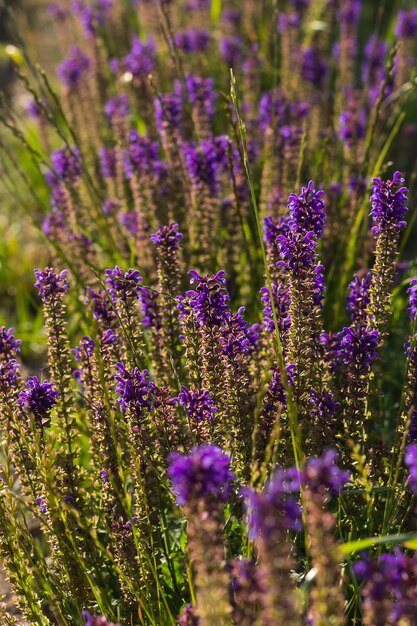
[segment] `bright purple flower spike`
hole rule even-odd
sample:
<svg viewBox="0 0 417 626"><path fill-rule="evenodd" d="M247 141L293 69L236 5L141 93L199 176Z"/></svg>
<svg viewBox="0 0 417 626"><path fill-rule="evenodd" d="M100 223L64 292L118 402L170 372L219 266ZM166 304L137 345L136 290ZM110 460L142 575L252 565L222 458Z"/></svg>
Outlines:
<svg viewBox="0 0 417 626"><path fill-rule="evenodd" d="M170 458L171 462L168 472L178 504L182 506L202 498L215 498L223 501L227 500L231 492L231 484L235 477L229 466L230 456L217 447L210 445L193 448L189 455L183 455L176 453L171 454Z"/></svg>

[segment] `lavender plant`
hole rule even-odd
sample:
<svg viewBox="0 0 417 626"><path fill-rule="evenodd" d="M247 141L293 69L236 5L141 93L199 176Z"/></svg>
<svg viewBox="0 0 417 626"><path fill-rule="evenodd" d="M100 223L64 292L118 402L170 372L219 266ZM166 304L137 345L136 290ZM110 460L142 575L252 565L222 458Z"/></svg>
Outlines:
<svg viewBox="0 0 417 626"><path fill-rule="evenodd" d="M27 339L7 326L0 328L0 410L2 437L0 496L0 556L15 594L19 619L44 626L184 625L203 626L389 624L415 623L416 563L415 495L417 488L416 417L416 343L417 281L409 244L415 231L413 163L406 144L412 134L408 104L414 94L416 16L412 4L392 13L381 2L379 31L370 28L370 2L253 2L85 0L50 4L47 14L58 35L59 58L55 78L34 66L29 53L17 73L29 96L28 115L0 112L5 189L34 194L27 206L50 245L50 266L35 270L34 308L42 309L45 331L41 368L27 357ZM15 623L7 609L0 608L4 624Z"/></svg>

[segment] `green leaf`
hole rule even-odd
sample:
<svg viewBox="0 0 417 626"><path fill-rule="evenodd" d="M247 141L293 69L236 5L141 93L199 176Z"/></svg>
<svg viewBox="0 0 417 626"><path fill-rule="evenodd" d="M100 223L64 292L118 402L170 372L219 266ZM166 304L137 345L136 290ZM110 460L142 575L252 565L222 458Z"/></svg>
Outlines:
<svg viewBox="0 0 417 626"><path fill-rule="evenodd" d="M220 0L212 0L211 7L211 17L213 22L216 23L219 21L221 13L221 9L222 1Z"/></svg>
<svg viewBox="0 0 417 626"><path fill-rule="evenodd" d="M417 549L417 535L409 534L400 534L398 535L393 535L379 536L348 542L341 546L343 554L347 555L381 544L402 544L411 549Z"/></svg>

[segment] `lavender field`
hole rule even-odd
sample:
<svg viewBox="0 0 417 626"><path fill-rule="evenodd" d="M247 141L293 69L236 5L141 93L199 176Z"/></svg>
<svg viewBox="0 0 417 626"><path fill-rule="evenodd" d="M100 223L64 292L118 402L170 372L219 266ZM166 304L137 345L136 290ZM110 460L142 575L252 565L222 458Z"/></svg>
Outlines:
<svg viewBox="0 0 417 626"><path fill-rule="evenodd" d="M417 0L21 0L0 2L0 429L0 561L7 575L7 587L0 586L0 626L417 626Z"/></svg>

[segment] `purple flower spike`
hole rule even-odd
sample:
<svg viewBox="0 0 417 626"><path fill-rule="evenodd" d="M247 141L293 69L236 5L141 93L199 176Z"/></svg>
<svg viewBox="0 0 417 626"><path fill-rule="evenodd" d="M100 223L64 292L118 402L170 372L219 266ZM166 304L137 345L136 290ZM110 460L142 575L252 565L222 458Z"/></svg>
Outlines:
<svg viewBox="0 0 417 626"><path fill-rule="evenodd" d="M80 85L81 81L91 67L91 60L81 49L76 46L73 46L68 57L57 67L57 74L63 85L70 89L75 89Z"/></svg>
<svg viewBox="0 0 417 626"><path fill-rule="evenodd" d="M52 152L50 157L53 168L52 176L56 176L59 181L71 184L75 182L82 174L81 159L80 154L77 148L73 147L71 151L67 148L59 149Z"/></svg>
<svg viewBox="0 0 417 626"><path fill-rule="evenodd" d="M217 447L209 445L193 448L189 455L183 455L176 453L171 454L170 458L171 462L168 472L178 504L182 506L199 499L214 498L225 502L231 494L231 484L235 477L229 468L230 456Z"/></svg>
<svg viewBox="0 0 417 626"><path fill-rule="evenodd" d="M290 219L295 223L295 227L300 231L306 233L312 230L319 239L322 235L326 219L326 212L324 203L322 199L324 195L324 191L315 191L314 182L310 181L307 186L302 188L300 195L290 194L288 201L288 207L290 214Z"/></svg>
<svg viewBox="0 0 417 626"><path fill-rule="evenodd" d="M138 368L134 368L129 372L121 363L117 363L118 374L116 376L117 385L116 386L116 392L118 395L117 401L120 405L121 410L123 411L129 408L134 410L138 417L145 411L151 411L156 405L155 396L158 392L158 388L151 380L147 370L140 371Z"/></svg>
<svg viewBox="0 0 417 626"><path fill-rule="evenodd" d="M197 423L204 421L212 421L215 414L218 410L213 401L208 391L198 389L194 391L190 391L183 385L177 398L173 398L172 402L176 402L181 406L185 408L189 418L192 422Z"/></svg>
<svg viewBox="0 0 417 626"><path fill-rule="evenodd" d="M329 449L320 457L315 457L308 460L304 472L304 481L311 491L320 493L328 491L333 495L339 494L345 484L350 478L349 472L341 470L336 464L338 455L335 450Z"/></svg>
<svg viewBox="0 0 417 626"><path fill-rule="evenodd" d="M26 408L34 414L38 418L42 419L42 425L45 425L49 420L44 421L45 417L53 406L56 404L56 400L59 395L58 391L54 387L53 383L46 381L41 383L35 375L27 380L26 384L27 390L23 391L19 394L18 401L21 406Z"/></svg>
<svg viewBox="0 0 417 626"><path fill-rule="evenodd" d="M13 328L7 328L3 325L0 329L0 356L7 358L15 354L20 351L21 340L16 340L14 337L14 333Z"/></svg>
<svg viewBox="0 0 417 626"><path fill-rule="evenodd" d="M417 493L417 444L411 444L407 446L405 454L405 464L407 465L409 473L408 484L409 488L413 493Z"/></svg>
<svg viewBox="0 0 417 626"><path fill-rule="evenodd" d="M47 267L45 270L36 269L34 272L37 280L36 279L35 285L42 300L45 301L54 296L64 293L70 288L66 277L69 271L64 270L57 274L52 268Z"/></svg>
<svg viewBox="0 0 417 626"><path fill-rule="evenodd" d="M407 291L409 294L409 305L408 310L410 314L410 317L413 322L416 317L417 313L417 279L410 280L410 285Z"/></svg>
<svg viewBox="0 0 417 626"><path fill-rule="evenodd" d="M84 620L86 626L120 626L109 621L103 616L95 616L91 614L88 611L84 610L82 612L82 616Z"/></svg>
<svg viewBox="0 0 417 626"><path fill-rule="evenodd" d="M247 498L248 524L249 528L248 533L250 538L256 538L261 534L268 538L272 534L278 529L292 529L299 530L301 526L301 509L296 499L290 495L299 492L301 475L295 469L286 471L278 470L268 484L262 493L257 492L251 489L246 489L245 494Z"/></svg>
<svg viewBox="0 0 417 626"><path fill-rule="evenodd" d="M323 89L326 83L328 70L328 65L322 56L319 50L315 48L307 48L304 53L302 69L302 75L304 79L318 89Z"/></svg>
<svg viewBox="0 0 417 626"><path fill-rule="evenodd" d="M113 302L117 302L119 300L125 301L138 295L140 291L140 284L142 281L139 271L135 269L130 269L126 271L122 270L118 265L113 269L104 270L107 277L106 284L109 285L109 292Z"/></svg>
<svg viewBox="0 0 417 626"><path fill-rule="evenodd" d="M151 235L150 239L156 247L159 247L171 252L178 250L180 240L183 236L182 232L178 232L179 227L177 223L173 223L166 226L160 225L157 232Z"/></svg>
<svg viewBox="0 0 417 626"><path fill-rule="evenodd" d="M192 309L200 325L203 326L208 323L215 326L221 326L231 314L227 303L230 299L229 295L225 287L226 281L225 272L221 270L212 276L201 276L194 269L188 272L191 277L191 284L196 283L195 290L190 290L186 294L190 308Z"/></svg>
<svg viewBox="0 0 417 626"><path fill-rule="evenodd" d="M374 225L372 231L377 235L384 231L393 229L399 232L407 225L404 219L408 209L405 205L407 198L407 188L401 185L404 181L400 172L395 172L392 180L382 181L378 178L373 179L373 183L371 199L371 214Z"/></svg>
<svg viewBox="0 0 417 626"><path fill-rule="evenodd" d="M146 43L142 42L138 37L134 37L132 41L132 46L130 52L126 55L122 61L122 67L124 71L129 72L134 76L143 78L153 71L156 62L155 55L155 43L150 37Z"/></svg>
<svg viewBox="0 0 417 626"><path fill-rule="evenodd" d="M174 38L176 46L186 54L191 54L206 51L210 45L211 39L207 31L191 28L188 30L177 33Z"/></svg>
<svg viewBox="0 0 417 626"><path fill-rule="evenodd" d="M398 38L410 39L414 39L417 34L417 9L413 9L409 11L399 11L397 23L395 29L395 33Z"/></svg>
<svg viewBox="0 0 417 626"><path fill-rule="evenodd" d="M47 511L47 506L44 499L42 497L38 497L37 499L36 497L36 503L37 503L39 507L39 511L42 513L46 513Z"/></svg>
<svg viewBox="0 0 417 626"><path fill-rule="evenodd" d="M372 273L367 271L367 274L360 280L356 274L349 286L349 293L347 297L347 309L351 316L352 322L362 319L365 315L370 301L370 295L369 291L372 280Z"/></svg>
<svg viewBox="0 0 417 626"><path fill-rule="evenodd" d="M366 371L372 363L378 356L377 348L380 336L378 331L374 330L370 326L365 327L359 326L345 328L339 337L340 340L338 357L345 365L360 368Z"/></svg>
<svg viewBox="0 0 417 626"><path fill-rule="evenodd" d="M124 118L129 116L130 112L129 98L125 94L121 94L109 99L106 103L104 107L104 112L108 119L111 121L116 118Z"/></svg>

